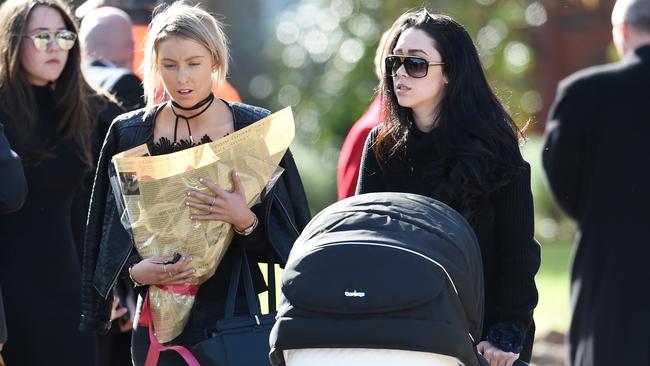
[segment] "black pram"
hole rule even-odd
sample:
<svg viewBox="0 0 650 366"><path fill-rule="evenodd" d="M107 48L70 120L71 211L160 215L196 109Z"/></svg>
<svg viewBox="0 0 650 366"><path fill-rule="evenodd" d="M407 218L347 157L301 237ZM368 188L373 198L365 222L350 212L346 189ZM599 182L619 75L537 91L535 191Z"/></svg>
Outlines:
<svg viewBox="0 0 650 366"><path fill-rule="evenodd" d="M472 229L460 214L438 201L418 195L395 193L374 193L349 198L329 206L312 220L295 243L282 277L282 297L277 321L271 335L271 360L274 365L292 365L285 358L287 351L329 349L388 350L407 351L418 354L442 355L458 364L469 366L479 365L474 343L481 335L483 303L483 274L480 250ZM440 365L449 363L426 363Z"/></svg>

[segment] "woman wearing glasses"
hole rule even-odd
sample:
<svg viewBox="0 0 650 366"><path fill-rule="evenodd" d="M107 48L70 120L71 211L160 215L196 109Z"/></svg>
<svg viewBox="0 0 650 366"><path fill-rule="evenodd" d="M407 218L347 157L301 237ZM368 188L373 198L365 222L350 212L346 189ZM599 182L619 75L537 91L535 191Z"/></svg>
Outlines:
<svg viewBox="0 0 650 366"><path fill-rule="evenodd" d="M518 358L530 360L534 331L532 315L537 302L537 293L534 278L540 263L540 249L533 236L533 206L530 182L530 168L521 156L518 146L519 131L488 85L472 40L462 26L447 16L430 14L425 10L403 14L392 26L388 49L393 53L385 58L385 74L379 88L385 113L382 124L372 131L366 144L356 193L391 191L415 193L431 197L443 202L460 212L473 227L482 250L485 291L483 338L476 341L478 350L494 365L511 365Z"/></svg>
<svg viewBox="0 0 650 366"><path fill-rule="evenodd" d="M0 23L5 28L0 34L0 123L4 124L7 136L12 146L22 158L28 187L28 195L22 208L16 212L0 216L0 275L7 321L8 339L2 352L8 365L94 365L94 339L77 331L80 308L80 241L83 234L91 173L94 163L93 145L99 145L102 132L95 129L95 120L102 102L83 80L80 68L80 50L76 38L76 27L66 6L57 0L7 0L0 8Z"/></svg>

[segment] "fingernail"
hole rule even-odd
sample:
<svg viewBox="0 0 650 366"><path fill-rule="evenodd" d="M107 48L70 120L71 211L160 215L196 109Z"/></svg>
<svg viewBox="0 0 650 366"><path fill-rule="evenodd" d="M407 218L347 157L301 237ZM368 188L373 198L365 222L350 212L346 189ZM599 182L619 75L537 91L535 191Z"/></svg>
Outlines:
<svg viewBox="0 0 650 366"><path fill-rule="evenodd" d="M193 259L193 257L191 256L187 258L189 259L187 260L192 261Z"/></svg>
<svg viewBox="0 0 650 366"><path fill-rule="evenodd" d="M196 273L197 271L197 270L195 267L193 270L193 273Z"/></svg>
<svg viewBox="0 0 650 366"><path fill-rule="evenodd" d="M186 206L190 206L190 203L189 202L185 202Z"/></svg>
<svg viewBox="0 0 650 366"><path fill-rule="evenodd" d="M187 194L187 196L191 196L192 192L191 194L191 191L189 191L185 194Z"/></svg>
<svg viewBox="0 0 650 366"><path fill-rule="evenodd" d="M199 178L199 182L203 183L204 182L204 178Z"/></svg>
<svg viewBox="0 0 650 366"><path fill-rule="evenodd" d="M194 216L190 216L190 219L193 220L196 218Z"/></svg>

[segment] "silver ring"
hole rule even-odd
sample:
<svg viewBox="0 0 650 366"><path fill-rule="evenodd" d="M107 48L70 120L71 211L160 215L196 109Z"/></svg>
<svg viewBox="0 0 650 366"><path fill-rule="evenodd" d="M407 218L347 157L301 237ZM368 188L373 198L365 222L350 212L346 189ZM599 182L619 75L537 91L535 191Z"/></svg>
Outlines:
<svg viewBox="0 0 650 366"><path fill-rule="evenodd" d="M212 203L211 201L210 206L213 206L216 202L217 196L215 196L217 195L213 196Z"/></svg>

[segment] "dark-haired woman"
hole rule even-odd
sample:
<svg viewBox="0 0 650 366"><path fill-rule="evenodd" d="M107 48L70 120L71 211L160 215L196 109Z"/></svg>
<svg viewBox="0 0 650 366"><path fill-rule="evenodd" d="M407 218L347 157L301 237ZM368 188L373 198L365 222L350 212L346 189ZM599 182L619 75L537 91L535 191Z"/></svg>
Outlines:
<svg viewBox="0 0 650 366"><path fill-rule="evenodd" d="M0 34L0 122L4 124L9 142L22 158L28 187L28 195L22 208L13 213L0 216L0 274L6 314L8 338L2 353L8 365L94 365L94 339L77 331L81 298L80 247L89 189L87 182L94 164L93 144L102 133L95 129L100 100L82 79L80 67L80 50L76 38L76 27L65 4L57 0L7 0L0 8L0 22L5 28Z"/></svg>
<svg viewBox="0 0 650 366"><path fill-rule="evenodd" d="M379 87L385 112L383 123L372 131L365 146L357 193L392 191L421 194L442 201L461 213L473 227L482 250L485 291L483 338L476 341L478 350L494 365L511 365L518 358L530 360L534 334L533 311L538 301L534 277L540 265L540 248L533 236L533 206L530 182L530 167L522 158L518 145L518 130L488 85L472 40L462 26L447 16L430 14L425 10L403 14L392 26L388 49L391 54L385 57L385 75Z"/></svg>

